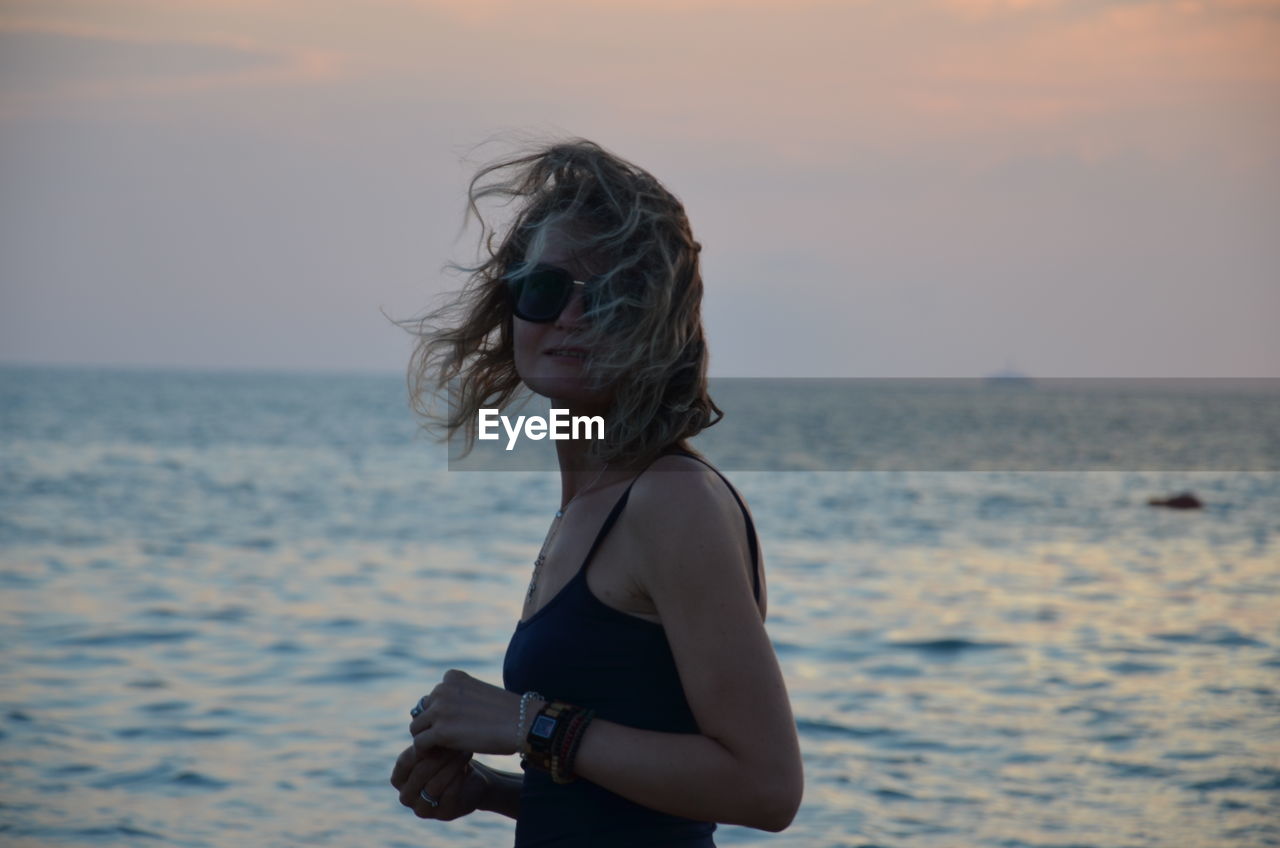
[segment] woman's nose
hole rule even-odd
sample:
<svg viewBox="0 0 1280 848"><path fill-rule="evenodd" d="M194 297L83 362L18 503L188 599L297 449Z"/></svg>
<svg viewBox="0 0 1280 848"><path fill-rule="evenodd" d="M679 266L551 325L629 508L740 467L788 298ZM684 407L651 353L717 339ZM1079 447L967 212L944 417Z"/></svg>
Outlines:
<svg viewBox="0 0 1280 848"><path fill-rule="evenodd" d="M568 301L558 317L556 322L557 326L574 327L581 323L586 310L583 286L575 285Z"/></svg>

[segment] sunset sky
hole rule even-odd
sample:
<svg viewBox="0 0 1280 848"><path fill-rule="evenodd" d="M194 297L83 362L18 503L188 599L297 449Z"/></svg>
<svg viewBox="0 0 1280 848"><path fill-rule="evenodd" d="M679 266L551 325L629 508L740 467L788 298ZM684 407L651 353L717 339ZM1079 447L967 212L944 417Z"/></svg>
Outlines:
<svg viewBox="0 0 1280 848"><path fill-rule="evenodd" d="M468 173L520 137L586 136L651 170L685 201L703 251L713 374L739 376L975 376L1010 365L1041 376L1280 376L1280 0L619 0L612 2L234 0L3 0L0 32L0 361L393 372L403 368L410 338L380 313L407 319L456 282L441 266L475 255L475 230L459 233Z"/></svg>

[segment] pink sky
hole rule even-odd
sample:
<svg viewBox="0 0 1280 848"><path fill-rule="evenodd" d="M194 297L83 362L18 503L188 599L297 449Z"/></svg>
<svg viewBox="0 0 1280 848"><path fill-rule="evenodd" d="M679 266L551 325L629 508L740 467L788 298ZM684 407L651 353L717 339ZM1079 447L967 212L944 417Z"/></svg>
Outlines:
<svg viewBox="0 0 1280 848"><path fill-rule="evenodd" d="M457 236L467 169L498 148L470 148L509 131L588 136L651 169L685 200L703 245L714 373L755 376L971 376L1013 363L1032 374L1071 376L1280 376L1280 37L1280 1L938 0L631 2L199 2L9 2L0 18L0 298L0 361L362 370L401 369L409 343L377 310L406 318L452 282L438 271L447 258L466 259L475 242Z"/></svg>

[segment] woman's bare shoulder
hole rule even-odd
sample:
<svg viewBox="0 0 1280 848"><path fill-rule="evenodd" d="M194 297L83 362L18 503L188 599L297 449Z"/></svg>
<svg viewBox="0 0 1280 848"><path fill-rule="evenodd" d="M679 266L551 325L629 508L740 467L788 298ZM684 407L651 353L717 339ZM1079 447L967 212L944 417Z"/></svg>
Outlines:
<svg viewBox="0 0 1280 848"><path fill-rule="evenodd" d="M733 491L713 468L701 461L685 455L673 454L658 458L636 481L632 494L636 510L652 517L664 517L683 525L710 521L719 524L721 519L737 517L737 523L741 524L741 509Z"/></svg>
<svg viewBox="0 0 1280 848"><path fill-rule="evenodd" d="M723 585L724 580L741 581L751 594L754 567L743 509L730 486L711 468L695 459L679 455L660 458L635 483L628 508L631 515L624 530L642 568L641 583L678 583L684 585L701 584L704 590Z"/></svg>

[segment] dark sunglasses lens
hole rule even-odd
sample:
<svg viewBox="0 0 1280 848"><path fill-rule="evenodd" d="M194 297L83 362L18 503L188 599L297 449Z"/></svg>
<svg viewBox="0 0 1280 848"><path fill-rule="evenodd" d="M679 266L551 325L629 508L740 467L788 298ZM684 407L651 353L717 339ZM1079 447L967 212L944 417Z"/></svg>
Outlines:
<svg viewBox="0 0 1280 848"><path fill-rule="evenodd" d="M550 321L557 317L567 302L573 284L572 280L567 274L551 269L538 269L518 279L518 290L515 308L516 314L526 320L535 321Z"/></svg>

